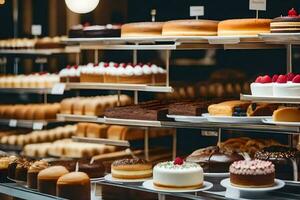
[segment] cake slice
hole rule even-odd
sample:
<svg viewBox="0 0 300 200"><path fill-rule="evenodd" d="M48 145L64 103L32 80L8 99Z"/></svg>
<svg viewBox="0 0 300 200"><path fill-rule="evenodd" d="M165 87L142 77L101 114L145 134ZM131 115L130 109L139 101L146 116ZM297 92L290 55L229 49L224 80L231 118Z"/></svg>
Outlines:
<svg viewBox="0 0 300 200"><path fill-rule="evenodd" d="M279 106L275 104L261 103L253 103L248 107L247 112L247 116L271 116L273 113L278 107Z"/></svg>
<svg viewBox="0 0 300 200"><path fill-rule="evenodd" d="M247 112L248 107L251 103L247 101L244 101L235 100L231 101L226 101L221 103L215 104L213 104L208 107L208 111L210 115L215 116L247 116L246 112Z"/></svg>

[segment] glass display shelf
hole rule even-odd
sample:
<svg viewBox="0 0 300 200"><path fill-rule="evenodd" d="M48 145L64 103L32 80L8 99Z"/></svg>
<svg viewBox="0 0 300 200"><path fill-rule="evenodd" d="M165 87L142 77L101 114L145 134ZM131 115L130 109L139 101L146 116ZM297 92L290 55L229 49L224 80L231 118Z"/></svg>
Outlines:
<svg viewBox="0 0 300 200"><path fill-rule="evenodd" d="M300 97L282 97L264 96L255 96L251 95L241 94L240 97L241 100L257 102L275 103L279 103L296 104L300 104Z"/></svg>

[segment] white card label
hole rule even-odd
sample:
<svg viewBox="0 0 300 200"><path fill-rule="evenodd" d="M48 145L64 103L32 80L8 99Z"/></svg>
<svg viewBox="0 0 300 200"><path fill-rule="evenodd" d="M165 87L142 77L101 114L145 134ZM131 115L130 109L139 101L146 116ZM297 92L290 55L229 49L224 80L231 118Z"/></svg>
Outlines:
<svg viewBox="0 0 300 200"><path fill-rule="evenodd" d="M17 120L16 120L13 119L9 121L9 126L12 127L17 127Z"/></svg>
<svg viewBox="0 0 300 200"><path fill-rule="evenodd" d="M58 83L54 85L51 91L51 94L57 95L61 95L64 94L65 86L65 84L63 83Z"/></svg>
<svg viewBox="0 0 300 200"><path fill-rule="evenodd" d="M36 122L34 123L33 124L33 130L42 130L43 126L43 123L41 122Z"/></svg>
<svg viewBox="0 0 300 200"><path fill-rule="evenodd" d="M204 16L204 6L191 6L190 9L190 15L191 17L200 16Z"/></svg>
<svg viewBox="0 0 300 200"><path fill-rule="evenodd" d="M32 25L31 28L32 35L37 36L41 35L42 33L42 26L40 25Z"/></svg>
<svg viewBox="0 0 300 200"><path fill-rule="evenodd" d="M266 9L266 1L268 0L249 0L249 9L252 10L256 10L265 11Z"/></svg>

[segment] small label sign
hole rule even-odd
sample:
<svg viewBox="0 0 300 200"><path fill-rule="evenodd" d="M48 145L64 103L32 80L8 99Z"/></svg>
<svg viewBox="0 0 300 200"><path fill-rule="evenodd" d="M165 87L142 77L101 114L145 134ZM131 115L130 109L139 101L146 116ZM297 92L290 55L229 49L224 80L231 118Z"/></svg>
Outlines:
<svg viewBox="0 0 300 200"><path fill-rule="evenodd" d="M36 122L34 123L33 124L33 130L42 130L43 128L43 123L41 122Z"/></svg>
<svg viewBox="0 0 300 200"><path fill-rule="evenodd" d="M9 121L9 127L17 127L17 120L12 119L12 120Z"/></svg>
<svg viewBox="0 0 300 200"><path fill-rule="evenodd" d="M204 6L191 6L190 9L190 16L193 17L204 16Z"/></svg>
<svg viewBox="0 0 300 200"><path fill-rule="evenodd" d="M65 86L65 84L63 83L58 83L54 85L51 91L51 94L57 95L61 95L64 94Z"/></svg>
<svg viewBox="0 0 300 200"><path fill-rule="evenodd" d="M249 9L251 10L255 10L266 11L266 1L268 0L249 0Z"/></svg>
<svg viewBox="0 0 300 200"><path fill-rule="evenodd" d="M37 36L41 35L42 33L42 26L40 25L32 25L31 28L32 35Z"/></svg>

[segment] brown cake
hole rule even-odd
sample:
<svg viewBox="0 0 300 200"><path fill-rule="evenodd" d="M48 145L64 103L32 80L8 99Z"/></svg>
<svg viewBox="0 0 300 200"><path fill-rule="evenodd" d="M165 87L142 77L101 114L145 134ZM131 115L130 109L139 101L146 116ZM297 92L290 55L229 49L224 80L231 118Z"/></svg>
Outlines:
<svg viewBox="0 0 300 200"><path fill-rule="evenodd" d="M276 172L276 178L286 180L300 181L300 153L297 149L281 146L271 146L263 149L255 154L255 158L258 159L272 162L275 166Z"/></svg>
<svg viewBox="0 0 300 200"><path fill-rule="evenodd" d="M208 20L172 20L174 21L169 21L164 23L162 33L163 36L213 36L217 35L218 27L218 21Z"/></svg>
<svg viewBox="0 0 300 200"><path fill-rule="evenodd" d="M74 200L90 200L91 198L90 179L88 175L82 172L71 172L60 177L57 182L57 191L56 196L64 198Z"/></svg>
<svg viewBox="0 0 300 200"><path fill-rule="evenodd" d="M254 19L233 19L221 21L218 26L218 35L221 36L230 36L247 35L251 35L255 36L261 33L269 33L270 31L270 24L271 20L269 19L258 19L252 18Z"/></svg>
<svg viewBox="0 0 300 200"><path fill-rule="evenodd" d="M20 158L14 157L11 159L10 160L8 167L8 177L12 179L15 179L15 174L16 168L19 162L22 162L22 159Z"/></svg>
<svg viewBox="0 0 300 200"><path fill-rule="evenodd" d="M5 182L9 181L7 180L8 172L9 163L13 160L17 158L14 156L10 156L12 157L4 157L0 158L0 182Z"/></svg>
<svg viewBox="0 0 300 200"><path fill-rule="evenodd" d="M230 170L230 181L232 185L239 187L253 188L258 187L256 188L263 187L270 187L274 185L275 173L275 168L273 164L272 163L268 161L256 160L244 160L242 161L237 161L233 163L230 167L229 172Z"/></svg>
<svg viewBox="0 0 300 200"><path fill-rule="evenodd" d="M116 161L112 163L111 168L112 177L119 179L139 179L148 178L152 177L152 164L142 159L124 159L120 160L116 160Z"/></svg>
<svg viewBox="0 0 300 200"><path fill-rule="evenodd" d="M272 116L274 111L278 108L278 105L265 103L253 103L248 107L247 112L247 116Z"/></svg>
<svg viewBox="0 0 300 200"><path fill-rule="evenodd" d="M148 37L161 36L162 32L162 28L164 23L160 22L140 22L138 23L134 23L124 24L121 28L121 37Z"/></svg>
<svg viewBox="0 0 300 200"><path fill-rule="evenodd" d="M208 111L210 115L215 116L247 116L247 112L248 106L252 103L245 101L234 100L232 101L227 101L217 104L213 104L208 107Z"/></svg>
<svg viewBox="0 0 300 200"><path fill-rule="evenodd" d="M54 166L52 167L46 168L39 172L38 177L38 191L44 193L51 195L56 195L56 184L58 179L62 176L70 172L64 167L62 166Z"/></svg>
<svg viewBox="0 0 300 200"><path fill-rule="evenodd" d="M176 115L193 116L200 116L204 113L207 113L208 102L200 101L199 102L195 101L196 102L182 102L171 104L169 107L169 114L172 115Z"/></svg>
<svg viewBox="0 0 300 200"><path fill-rule="evenodd" d="M189 155L186 159L187 162L193 162L199 164L203 168L204 172L209 173L226 173L229 171L229 167L233 162L241 160L244 160L243 156L242 156L235 152L228 152L220 150L220 148L216 146L213 146L205 148L194 151L191 155Z"/></svg>
<svg viewBox="0 0 300 200"><path fill-rule="evenodd" d="M27 161L23 161L23 162L18 163L16 167L15 174L15 179L17 180L26 182L27 180L27 173L29 168L31 164L31 163Z"/></svg>
<svg viewBox="0 0 300 200"><path fill-rule="evenodd" d="M274 121L283 122L300 122L300 108L296 107L282 107L284 108L280 108L275 111L274 111L273 115L273 119Z"/></svg>
<svg viewBox="0 0 300 200"><path fill-rule="evenodd" d="M49 165L48 162L44 161L45 160L41 160L33 163L28 170L27 175L27 183L28 187L33 189L37 189L37 180L38 174L41 170L45 169L50 166Z"/></svg>

